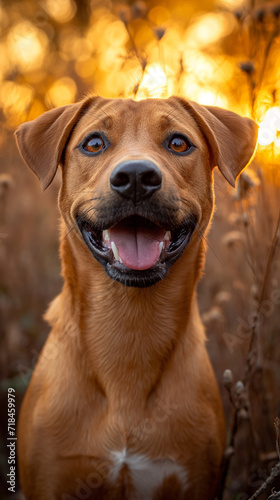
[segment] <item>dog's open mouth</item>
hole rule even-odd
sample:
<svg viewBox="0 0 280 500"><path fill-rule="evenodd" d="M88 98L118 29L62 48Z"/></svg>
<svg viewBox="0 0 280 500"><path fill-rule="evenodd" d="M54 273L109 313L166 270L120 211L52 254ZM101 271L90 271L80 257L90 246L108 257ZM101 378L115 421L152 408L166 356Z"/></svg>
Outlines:
<svg viewBox="0 0 280 500"><path fill-rule="evenodd" d="M107 273L111 278L115 279L128 286L150 286L164 277L170 266L181 254L188 243L197 223L193 219L183 226L175 230L164 228L146 218L137 215L133 215L123 219L105 230L95 228L91 222L84 219L78 221L78 225L85 241L95 258L104 266Z"/></svg>

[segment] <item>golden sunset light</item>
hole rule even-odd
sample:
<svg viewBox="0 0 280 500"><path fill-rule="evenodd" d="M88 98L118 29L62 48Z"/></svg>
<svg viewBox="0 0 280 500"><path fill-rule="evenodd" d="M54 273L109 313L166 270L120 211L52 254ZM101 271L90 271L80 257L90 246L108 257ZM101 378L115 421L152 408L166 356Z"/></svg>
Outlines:
<svg viewBox="0 0 280 500"><path fill-rule="evenodd" d="M192 500L280 500L280 0L0 0L0 391L1 405L0 498L4 500L110 500L187 499Z"/></svg>

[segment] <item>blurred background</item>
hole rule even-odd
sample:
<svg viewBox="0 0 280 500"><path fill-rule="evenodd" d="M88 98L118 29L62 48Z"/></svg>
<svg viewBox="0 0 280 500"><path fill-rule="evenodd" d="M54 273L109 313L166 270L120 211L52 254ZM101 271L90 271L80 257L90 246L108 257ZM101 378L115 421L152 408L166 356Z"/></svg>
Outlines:
<svg viewBox="0 0 280 500"><path fill-rule="evenodd" d="M73 0L1 0L0 5L0 340L1 407L0 498L7 499L7 388L12 387L16 389L17 412L48 330L42 318L48 304L61 288L59 253L59 216L56 203L60 182L58 174L49 189L42 194L39 184L23 163L16 149L13 133L22 122L34 119L48 109L73 102L89 92L108 97L127 97L139 99L177 94L204 104L221 106L255 119L259 125L259 144L255 160L241 176L236 189L231 188L219 173L215 172L216 209L211 229L205 241L207 256L205 274L199 285L199 306L207 331L209 352L220 387L225 409L228 432L228 446L219 499L247 500L264 483L261 499L268 498L273 488L280 490L279 480L270 481L271 469L279 461L280 411L280 254L279 246L280 178L280 2L259 2L255 0L149 0L145 1Z"/></svg>

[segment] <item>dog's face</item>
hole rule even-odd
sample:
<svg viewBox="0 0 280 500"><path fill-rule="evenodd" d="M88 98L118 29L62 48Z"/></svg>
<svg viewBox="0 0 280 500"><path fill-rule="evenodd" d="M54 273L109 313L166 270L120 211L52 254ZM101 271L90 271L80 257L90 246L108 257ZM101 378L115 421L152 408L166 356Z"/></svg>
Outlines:
<svg viewBox="0 0 280 500"><path fill-rule="evenodd" d="M68 227L76 223L84 240L92 254L104 267L109 276L127 285L138 286L149 286L164 277L172 263L177 260L191 239L196 227L202 232L201 224L207 225L212 209L211 174L208 148L193 118L187 116L182 106L174 106L173 102L112 100L90 108L78 123L66 150L63 186L60 197L60 206Z"/></svg>
<svg viewBox="0 0 280 500"><path fill-rule="evenodd" d="M127 286L149 286L164 278L170 267L183 253L187 246L191 246L202 237L211 217L213 201L212 190L212 169L216 164L231 184L250 159L254 151L256 139L256 125L250 120L217 108L207 108L176 97L165 100L149 100L136 102L131 100L108 100L97 97L87 99L81 103L51 111L34 121L23 125L17 133L18 144L24 159L39 178L44 188L51 182L59 162L63 167L63 180L60 195L60 209L68 229L74 227L79 236L79 244L87 246L92 258L97 259L111 278Z"/></svg>

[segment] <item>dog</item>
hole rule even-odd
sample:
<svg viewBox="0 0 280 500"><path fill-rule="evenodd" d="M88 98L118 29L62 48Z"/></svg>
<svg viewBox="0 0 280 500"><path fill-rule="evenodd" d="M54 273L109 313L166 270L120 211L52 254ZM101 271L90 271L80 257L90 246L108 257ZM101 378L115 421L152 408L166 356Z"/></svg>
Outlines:
<svg viewBox="0 0 280 500"><path fill-rule="evenodd" d="M204 263L203 241L213 210L213 169L216 165L232 187L237 177L253 156L257 137L257 125L252 120L220 108L204 106L180 97L137 101L88 96L80 102L48 111L35 120L21 125L16 133L16 140L23 159L39 179L43 190L50 185L60 164L62 168L62 183L58 201L61 214L61 255L64 284L61 294L51 303L46 316L52 330L39 358L21 408L18 426L18 457L21 486L27 500L60 500L79 499L118 500L213 499L219 483L225 443L225 424L219 391L205 347L205 334L197 307L196 288Z"/></svg>

